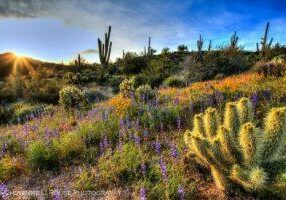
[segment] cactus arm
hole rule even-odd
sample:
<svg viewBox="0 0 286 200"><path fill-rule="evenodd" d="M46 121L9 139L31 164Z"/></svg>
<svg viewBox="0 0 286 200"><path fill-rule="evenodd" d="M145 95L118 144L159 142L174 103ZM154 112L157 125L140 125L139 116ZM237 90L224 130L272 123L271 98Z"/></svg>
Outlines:
<svg viewBox="0 0 286 200"><path fill-rule="evenodd" d="M234 102L229 102L231 103L227 103L224 118L224 127L231 133L235 140L237 138L240 125L239 120L238 121L239 117L237 110L236 105Z"/></svg>
<svg viewBox="0 0 286 200"><path fill-rule="evenodd" d="M194 125L193 132L195 136L198 136L206 138L206 134L204 128L205 130L204 126L203 115L202 113L195 115L194 120Z"/></svg>
<svg viewBox="0 0 286 200"><path fill-rule="evenodd" d="M208 108L205 113L204 116L204 123L205 131L207 138L211 139L210 140L215 138L216 136L217 131L219 123L218 114L216 109L212 108Z"/></svg>
<svg viewBox="0 0 286 200"><path fill-rule="evenodd" d="M245 124L247 122L252 122L254 118L253 107L251 101L247 98L243 98L239 100L237 104L237 109L239 117L239 120L240 124Z"/></svg>
<svg viewBox="0 0 286 200"><path fill-rule="evenodd" d="M265 128L263 136L263 144L261 152L262 154L262 159L265 160L269 160L278 158L279 156L285 152L285 149L284 142L286 138L286 107L282 108L275 108L270 111L265 120Z"/></svg>
<svg viewBox="0 0 286 200"><path fill-rule="evenodd" d="M257 132L257 130L252 123L247 123L243 125L241 130L239 134L239 145L241 146L241 150L243 158L243 161L245 165L251 165L255 163L256 163L257 142L256 138Z"/></svg>

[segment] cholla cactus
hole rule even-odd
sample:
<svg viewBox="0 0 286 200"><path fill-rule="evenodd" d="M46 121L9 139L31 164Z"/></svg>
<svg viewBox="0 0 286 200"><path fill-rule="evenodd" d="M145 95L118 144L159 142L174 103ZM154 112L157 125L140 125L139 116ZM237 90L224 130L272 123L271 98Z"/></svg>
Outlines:
<svg viewBox="0 0 286 200"><path fill-rule="evenodd" d="M156 95L154 90L152 89L150 85L146 84L144 85L142 85L137 88L135 92L137 98L139 101L143 100L141 101L148 102L146 101L150 100L154 99Z"/></svg>
<svg viewBox="0 0 286 200"><path fill-rule="evenodd" d="M226 105L223 122L221 122L215 108L208 108L205 113L198 114L194 118L194 127L192 132L186 131L184 138L185 142L190 150L189 155L193 157L198 163L210 169L214 180L216 184L219 188L224 190L229 188L232 184L239 184L247 190L254 191L282 192L285 196L286 184L286 159L285 155L286 129L286 107L280 108L274 108L270 111L265 119L264 129L257 128L253 121L253 109L250 100L246 98L242 98L237 102L231 102Z"/></svg>
<svg viewBox="0 0 286 200"><path fill-rule="evenodd" d="M135 77L131 77L133 78L123 80L119 86L121 94L124 95L122 96L127 98L133 95L134 95L135 88L134 87L135 81Z"/></svg>
<svg viewBox="0 0 286 200"><path fill-rule="evenodd" d="M59 103L64 106L64 108L68 110L71 109L78 109L82 107L86 104L86 95L84 91L75 86L68 86L64 88L59 92L59 96L60 98Z"/></svg>

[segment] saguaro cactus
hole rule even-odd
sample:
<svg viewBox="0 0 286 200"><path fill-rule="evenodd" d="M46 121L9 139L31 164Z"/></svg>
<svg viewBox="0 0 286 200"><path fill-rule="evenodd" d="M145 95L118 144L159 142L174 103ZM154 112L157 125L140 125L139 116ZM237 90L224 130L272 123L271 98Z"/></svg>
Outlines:
<svg viewBox="0 0 286 200"><path fill-rule="evenodd" d="M230 48L233 49L237 49L237 45L239 37L237 35L236 30L231 37L230 42Z"/></svg>
<svg viewBox="0 0 286 200"><path fill-rule="evenodd" d="M272 37L268 43L268 35L269 31L270 23L268 22L265 29L264 35L261 39L260 45L261 43L261 48L259 48L259 44L257 42L257 52L260 52L260 55L263 57L265 57L267 52L268 51L270 50L273 40L273 39Z"/></svg>
<svg viewBox="0 0 286 200"><path fill-rule="evenodd" d="M209 43L208 47L208 51L211 51L212 49L212 40L210 40Z"/></svg>
<svg viewBox="0 0 286 200"><path fill-rule="evenodd" d="M105 33L105 40L103 44L99 37L98 39L98 43L99 55L100 61L103 67L107 67L107 66L109 63L111 52L112 46L112 42L110 41L111 27L112 26L109 26L108 33Z"/></svg>
<svg viewBox="0 0 286 200"><path fill-rule="evenodd" d="M203 56L202 53L203 43L203 39L200 34L199 39L198 41L197 39L197 43L198 55L198 59L201 60L202 60Z"/></svg>
<svg viewBox="0 0 286 200"><path fill-rule="evenodd" d="M78 56L76 60L75 61L76 71L79 72L80 72L81 67L82 63L81 55L79 53Z"/></svg>
<svg viewBox="0 0 286 200"><path fill-rule="evenodd" d="M200 164L210 169L214 180L219 189L227 190L230 186L238 184L250 191L262 191L273 192L281 195L286 195L286 159L285 155L286 151L285 147L286 141L286 107L278 108L273 108L266 116L263 129L256 127L254 121L252 104L248 98L243 98L236 102L231 102L226 105L223 121L221 123L218 112L213 108L209 108L203 113L199 114L194 117L194 127L192 131L185 131L184 140L190 150L189 155Z"/></svg>

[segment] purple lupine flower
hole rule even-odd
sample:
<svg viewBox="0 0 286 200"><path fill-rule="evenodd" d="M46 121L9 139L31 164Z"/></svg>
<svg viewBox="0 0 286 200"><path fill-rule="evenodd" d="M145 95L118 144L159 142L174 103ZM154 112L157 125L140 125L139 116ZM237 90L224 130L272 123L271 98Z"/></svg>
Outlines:
<svg viewBox="0 0 286 200"><path fill-rule="evenodd" d="M177 127L180 132L181 130L181 117L179 115L177 118Z"/></svg>
<svg viewBox="0 0 286 200"><path fill-rule="evenodd" d="M174 105L177 106L179 103L179 98L177 96L174 101Z"/></svg>
<svg viewBox="0 0 286 200"><path fill-rule="evenodd" d="M0 199L7 200L9 199L9 195L10 191L9 190L5 184L1 183L0 186L0 196L1 198Z"/></svg>
<svg viewBox="0 0 286 200"><path fill-rule="evenodd" d="M251 95L251 98L250 98L253 105L253 108L256 109L257 105L258 107L259 101L259 97L257 93L255 93Z"/></svg>
<svg viewBox="0 0 286 200"><path fill-rule="evenodd" d="M60 193L61 192L58 191L54 192L53 199L54 200L60 200L61 198L60 197Z"/></svg>
<svg viewBox="0 0 286 200"><path fill-rule="evenodd" d="M143 133L145 140L147 140L148 134L148 132L146 128Z"/></svg>
<svg viewBox="0 0 286 200"><path fill-rule="evenodd" d="M161 145L159 141L157 140L155 143L155 149L157 154L159 155L161 152Z"/></svg>
<svg viewBox="0 0 286 200"><path fill-rule="evenodd" d="M159 161L159 163L162 175L164 181L167 181L168 180L167 171L167 167L165 163L161 158Z"/></svg>
<svg viewBox="0 0 286 200"><path fill-rule="evenodd" d="M103 140L103 144L104 148L108 148L109 144L107 137L106 135Z"/></svg>
<svg viewBox="0 0 286 200"><path fill-rule="evenodd" d="M140 137L136 135L134 135L134 141L137 146L140 146Z"/></svg>
<svg viewBox="0 0 286 200"><path fill-rule="evenodd" d="M146 195L146 190L143 186L140 190L140 200L147 200Z"/></svg>
<svg viewBox="0 0 286 200"><path fill-rule="evenodd" d="M178 196L180 200L183 200L185 196L185 192L183 187L180 185L179 185L177 193L178 193Z"/></svg>
<svg viewBox="0 0 286 200"><path fill-rule="evenodd" d="M220 105L222 102L223 104L224 98L223 92L222 94L219 90L215 90L214 93L215 103Z"/></svg>
<svg viewBox="0 0 286 200"><path fill-rule="evenodd" d="M146 173L146 167L145 163L141 163L141 171L144 176Z"/></svg>
<svg viewBox="0 0 286 200"><path fill-rule="evenodd" d="M104 152L104 148L103 141L100 141L99 145L100 149L100 154L102 155Z"/></svg>
<svg viewBox="0 0 286 200"><path fill-rule="evenodd" d="M138 131L139 131L140 127L140 121L138 117L135 122L135 130Z"/></svg>
<svg viewBox="0 0 286 200"><path fill-rule="evenodd" d="M179 153L175 145L171 145L170 154L173 158L178 159L179 155Z"/></svg>

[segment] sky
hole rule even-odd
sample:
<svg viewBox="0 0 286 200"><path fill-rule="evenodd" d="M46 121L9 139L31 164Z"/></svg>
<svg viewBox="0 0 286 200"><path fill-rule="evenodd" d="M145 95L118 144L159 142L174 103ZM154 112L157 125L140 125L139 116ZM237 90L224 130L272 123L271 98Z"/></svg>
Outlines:
<svg viewBox="0 0 286 200"><path fill-rule="evenodd" d="M247 50L254 50L264 31L266 23L270 21L270 35L274 38L274 42L286 44L286 0L185 0L0 0L0 52L12 51L18 54L32 57L46 61L57 62L69 62L79 53L90 62L98 62L97 41L98 36L102 39L110 24L112 27L111 38L113 45L111 56L112 60L122 56L122 50L141 52L148 44L148 37L152 37L152 47L160 51L165 47L175 50L178 45L183 44L187 45L189 49L196 49L196 42L200 34L204 39L204 48L208 47L208 41L212 40L214 47L228 44L230 37L235 30L239 37L239 45Z"/></svg>

